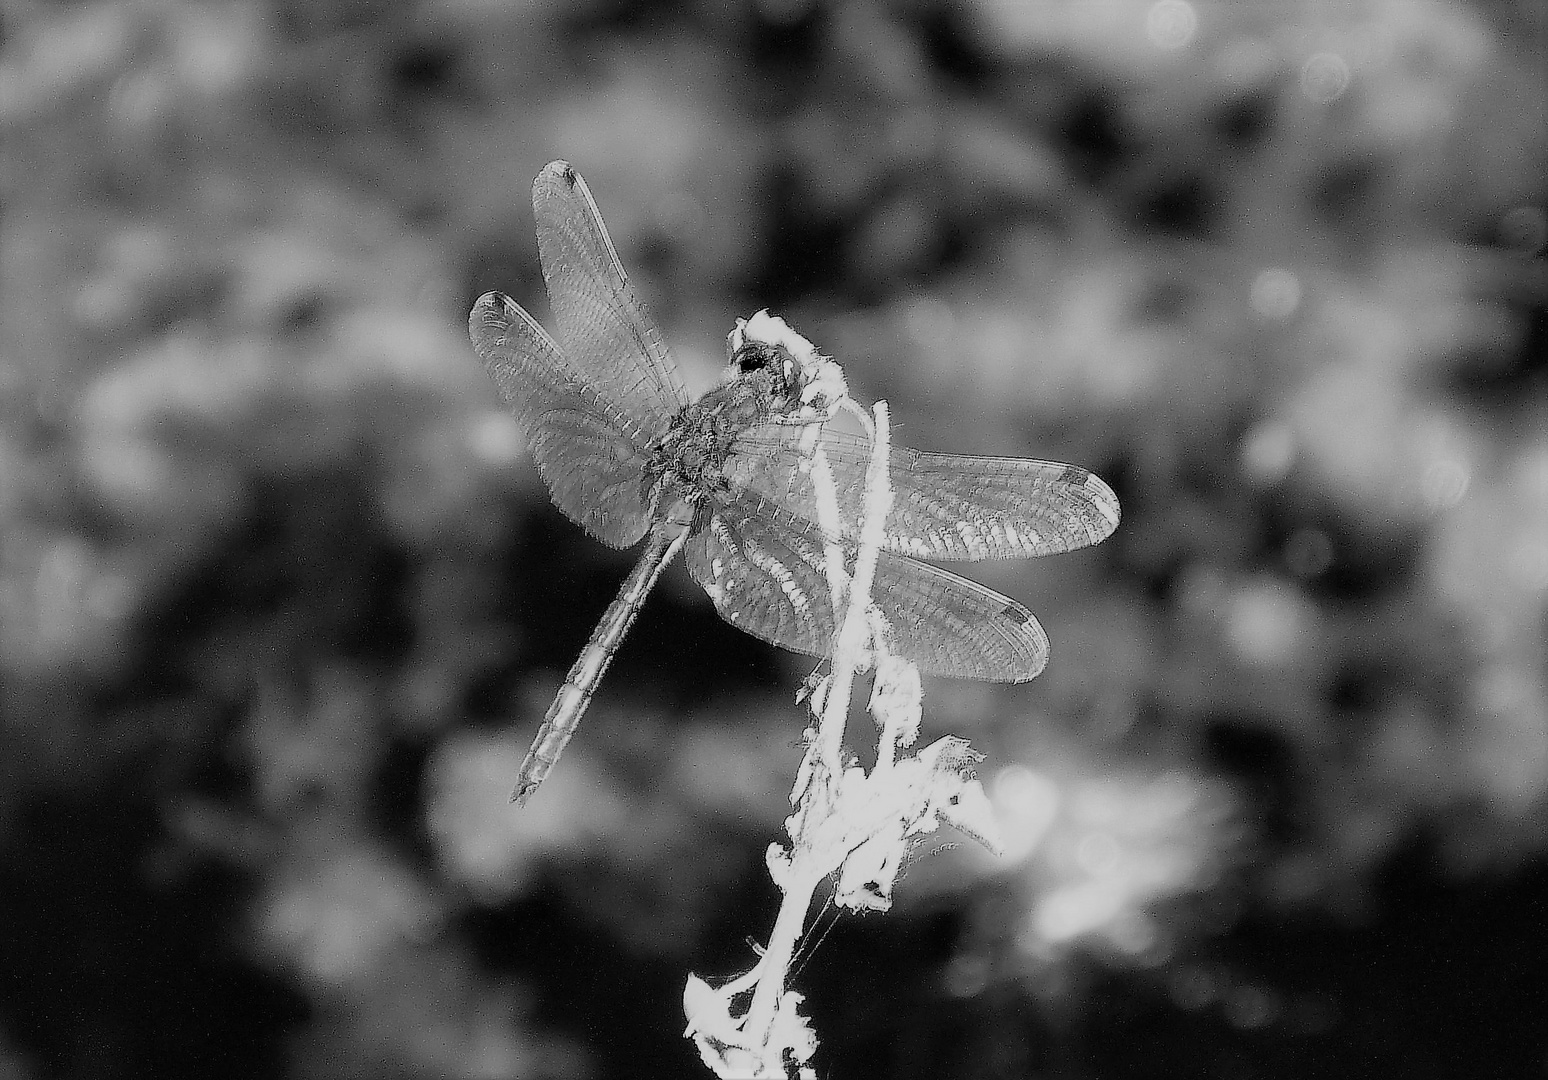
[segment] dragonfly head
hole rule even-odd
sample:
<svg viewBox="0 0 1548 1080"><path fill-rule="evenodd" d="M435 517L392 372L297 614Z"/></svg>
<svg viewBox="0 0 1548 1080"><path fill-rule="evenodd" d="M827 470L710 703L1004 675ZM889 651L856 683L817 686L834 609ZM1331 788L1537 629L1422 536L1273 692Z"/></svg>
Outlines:
<svg viewBox="0 0 1548 1080"><path fill-rule="evenodd" d="M748 319L739 319L728 338L729 367L735 376L769 369L781 378L801 407L811 407L817 412L827 412L842 398L847 396L847 387L837 363L821 354L809 340L789 327L784 320L763 310Z"/></svg>
<svg viewBox="0 0 1548 1080"><path fill-rule="evenodd" d="M729 358L729 365L735 375L744 375L765 370L771 370L794 382L795 366L794 361L782 347L754 340L744 343L733 351Z"/></svg>

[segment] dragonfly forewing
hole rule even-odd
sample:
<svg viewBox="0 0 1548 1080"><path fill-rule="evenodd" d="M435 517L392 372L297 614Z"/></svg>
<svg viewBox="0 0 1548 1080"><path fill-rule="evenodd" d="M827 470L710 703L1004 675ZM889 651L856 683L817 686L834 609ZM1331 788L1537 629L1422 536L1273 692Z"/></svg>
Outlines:
<svg viewBox="0 0 1548 1080"><path fill-rule="evenodd" d="M586 372L603 394L638 425L647 442L664 434L678 410L690 400L661 334L643 301L634 293L588 187L564 160L547 165L533 183L533 200L540 257L551 308L566 355L577 368Z"/></svg>
<svg viewBox="0 0 1548 1080"><path fill-rule="evenodd" d="M971 561L1053 555L1098 543L1114 531L1120 514L1116 496L1100 478L1078 466L1032 459L929 453L894 445L889 458L889 476L896 496L886 524L886 549L921 558ZM858 536L870 449L867 437L824 426L820 431L788 424L768 423L748 431L735 441L726 478L812 522L817 520L815 490L808 466L815 445L821 447L832 471L845 535Z"/></svg>

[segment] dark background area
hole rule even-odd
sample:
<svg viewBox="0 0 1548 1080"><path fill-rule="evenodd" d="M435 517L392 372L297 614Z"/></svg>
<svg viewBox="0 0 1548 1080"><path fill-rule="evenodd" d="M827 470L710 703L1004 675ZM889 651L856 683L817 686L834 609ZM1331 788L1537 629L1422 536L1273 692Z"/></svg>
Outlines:
<svg viewBox="0 0 1548 1080"><path fill-rule="evenodd" d="M1126 514L1116 537L1089 553L973 569L1038 612L1054 644L1049 671L1025 687L929 682L925 728L972 740L1010 848L998 862L965 843L914 861L887 916L823 918L795 986L809 997L823 1077L1103 1078L1524 1077L1548 1075L1548 27L1539 0L1009 0L731 3L11 1L0 3L0 1078L533 1078L705 1076L681 1030L684 979L745 969L776 908L762 852L780 834L803 719L791 693L810 665L736 633L678 569L653 596L560 769L523 813L504 801L537 719L629 565L556 514L464 335L471 300L495 287L544 312L527 185L546 160L564 156L583 173L695 391L713 380L733 318L770 306L842 363L859 398L888 398L903 443L1078 461L1114 483Z"/></svg>

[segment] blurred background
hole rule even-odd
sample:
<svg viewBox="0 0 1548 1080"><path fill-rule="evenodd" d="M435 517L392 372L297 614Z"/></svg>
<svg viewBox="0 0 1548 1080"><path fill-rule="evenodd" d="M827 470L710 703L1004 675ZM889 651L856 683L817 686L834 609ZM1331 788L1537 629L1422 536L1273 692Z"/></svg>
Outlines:
<svg viewBox="0 0 1548 1080"><path fill-rule="evenodd" d="M1051 667L1026 687L929 682L925 732L970 738L1011 848L998 862L961 839L909 866L889 915L820 919L800 973L827 1078L1516 1077L1548 1072L1548 15L1540 0L783 0L654 3L464 0L5 0L0 5L0 1078L564 1078L705 1076L681 1030L684 979L745 969L777 906L762 860L784 817L803 718L791 695L810 665L727 627L679 567L652 597L561 767L523 813L505 798L548 699L630 565L557 514L465 336L471 300L494 287L545 313L528 186L546 160L567 157L584 175L695 391L713 381L733 319L769 306L843 363L857 397L890 400L900 441L922 448L1058 458L1094 468L1118 489L1126 515L1117 536L1091 552L973 569L1038 612L1054 644Z"/></svg>

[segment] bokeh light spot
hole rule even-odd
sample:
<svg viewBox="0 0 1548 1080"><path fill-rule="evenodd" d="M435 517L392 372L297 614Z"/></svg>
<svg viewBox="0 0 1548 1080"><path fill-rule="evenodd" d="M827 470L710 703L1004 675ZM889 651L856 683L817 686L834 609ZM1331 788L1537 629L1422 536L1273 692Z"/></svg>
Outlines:
<svg viewBox="0 0 1548 1080"><path fill-rule="evenodd" d="M1339 98L1347 89L1350 79L1350 71L1344 59L1336 53L1320 52L1309 57L1303 66L1300 78L1300 90L1310 100L1318 104L1328 104Z"/></svg>
<svg viewBox="0 0 1548 1080"><path fill-rule="evenodd" d="M1243 469L1248 477L1261 483L1273 483L1282 480L1289 472L1295 461L1297 450L1295 434L1288 425L1277 422L1262 422L1252 428L1243 441L1241 451Z"/></svg>
<svg viewBox="0 0 1548 1080"><path fill-rule="evenodd" d="M1427 508L1434 513L1455 507L1465 497L1471 481L1471 472L1465 463L1455 459L1447 458L1433 463L1426 469L1422 479L1422 497Z"/></svg>
<svg viewBox="0 0 1548 1080"><path fill-rule="evenodd" d="M1122 891L1110 884L1101 882L1088 882L1074 887L1057 890L1049 894L1037 908L1033 916L1037 933L1050 942L1065 941L1100 928L1114 919L1122 908L1124 897Z"/></svg>
<svg viewBox="0 0 1548 1080"><path fill-rule="evenodd" d="M1017 766L1000 770L990 785L991 800L996 808L1006 858L1012 860L1023 858L1038 846L1057 816L1061 800L1059 787L1051 780L1029 769Z"/></svg>
<svg viewBox="0 0 1548 1080"><path fill-rule="evenodd" d="M1146 21L1146 35L1157 48L1172 50L1183 48L1192 41L1197 31L1198 17L1193 5L1185 0L1159 0L1149 8Z"/></svg>
<svg viewBox="0 0 1548 1080"><path fill-rule="evenodd" d="M1250 303L1254 311L1261 317L1269 321L1280 322L1287 320L1298 310L1302 297L1302 287L1298 276L1289 270L1281 268L1267 268L1260 272L1253 281L1250 292Z"/></svg>
<svg viewBox="0 0 1548 1080"><path fill-rule="evenodd" d="M1309 613L1305 602L1296 591L1276 582L1267 582L1239 590L1233 597L1226 624L1226 636L1237 653L1244 659L1263 666L1279 666L1293 660L1308 632Z"/></svg>
<svg viewBox="0 0 1548 1080"><path fill-rule="evenodd" d="M1094 832L1084 837L1079 841L1076 852L1076 860L1081 869L1093 876L1106 876L1111 874L1118 868L1120 860L1120 852L1116 839L1108 832Z"/></svg>
<svg viewBox="0 0 1548 1080"><path fill-rule="evenodd" d="M490 411L471 426L467 436L470 448L481 461L492 466L507 466L519 460L526 453L526 441L520 428L507 413Z"/></svg>

